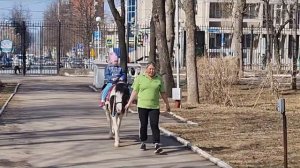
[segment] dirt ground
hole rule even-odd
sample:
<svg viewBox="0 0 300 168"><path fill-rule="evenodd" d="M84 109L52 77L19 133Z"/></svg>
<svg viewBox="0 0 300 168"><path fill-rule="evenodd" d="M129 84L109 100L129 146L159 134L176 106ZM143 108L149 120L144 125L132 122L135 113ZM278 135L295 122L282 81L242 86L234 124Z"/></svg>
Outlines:
<svg viewBox="0 0 300 168"><path fill-rule="evenodd" d="M276 111L277 97L268 87L263 87L258 79L247 79L241 84L235 85L231 91L230 94L234 106L228 107L211 104L202 101L200 105L191 105L186 102L186 92L183 90L183 103L181 109L172 108L172 111L176 114L194 122L199 123L199 126L183 124L162 125L162 126L188 140L202 149L206 151L215 157L219 158L233 167L245 168L270 167L275 168L283 167L283 142L282 119L282 114ZM286 113L288 124L288 167L300 167L300 124L299 120L300 116L299 108L300 90L294 91L287 88L282 85L278 92L281 98L285 98L286 102Z"/></svg>

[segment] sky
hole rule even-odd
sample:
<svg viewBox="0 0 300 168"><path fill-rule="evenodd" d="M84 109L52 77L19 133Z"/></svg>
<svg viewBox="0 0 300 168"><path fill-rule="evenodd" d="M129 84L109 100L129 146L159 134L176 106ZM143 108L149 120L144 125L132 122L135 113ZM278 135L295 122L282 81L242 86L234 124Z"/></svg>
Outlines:
<svg viewBox="0 0 300 168"><path fill-rule="evenodd" d="M10 16L10 11L14 6L16 4L22 4L23 8L26 10L28 9L30 12L31 16L31 20L38 21L44 20L43 19L43 13L52 2L56 2L56 0L0 0L0 20L3 19L5 19ZM110 13L108 5L105 0L105 13ZM60 0L62 1L64 0Z"/></svg>
<svg viewBox="0 0 300 168"><path fill-rule="evenodd" d="M23 7L26 11L26 9L30 10L31 18L33 20L42 20L43 18L43 13L47 7L49 5L56 0L0 0L0 19L4 19L10 16L10 11L14 6L16 4L22 4Z"/></svg>

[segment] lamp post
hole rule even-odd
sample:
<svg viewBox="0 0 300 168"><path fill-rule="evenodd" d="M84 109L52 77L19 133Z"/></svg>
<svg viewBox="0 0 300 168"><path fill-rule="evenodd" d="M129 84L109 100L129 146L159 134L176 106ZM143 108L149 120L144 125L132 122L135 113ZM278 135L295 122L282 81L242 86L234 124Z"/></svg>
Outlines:
<svg viewBox="0 0 300 168"><path fill-rule="evenodd" d="M179 81L180 83L180 77L179 60L179 0L176 0L175 17L175 46L176 46L175 50L176 62L176 88L172 88L172 98L175 100L176 108L180 108L181 106L181 91Z"/></svg>
<svg viewBox="0 0 300 168"><path fill-rule="evenodd" d="M101 17L96 17L97 27L97 36L98 34L97 43L97 56L99 61L103 61L101 57L100 59L100 27Z"/></svg>
<svg viewBox="0 0 300 168"><path fill-rule="evenodd" d="M97 27L97 33L95 33L98 38L94 40L97 41L98 44L94 46L97 46L97 56L98 56L97 60L94 60L94 86L97 88L102 88L104 84L105 80L105 75L104 77L105 72L105 68L107 65L107 63L105 61L105 57L102 53L102 55L100 55L100 40L101 36L100 31L100 27L101 17L96 17Z"/></svg>

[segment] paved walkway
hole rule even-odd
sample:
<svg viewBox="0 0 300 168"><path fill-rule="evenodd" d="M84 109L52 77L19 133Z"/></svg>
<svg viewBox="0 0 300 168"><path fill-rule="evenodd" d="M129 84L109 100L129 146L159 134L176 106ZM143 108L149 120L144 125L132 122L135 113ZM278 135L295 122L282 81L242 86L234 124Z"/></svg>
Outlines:
<svg viewBox="0 0 300 168"><path fill-rule="evenodd" d="M10 82L17 81L22 83L17 93L9 104L1 118L0 133L0 167L20 167L24 168L28 167L49 168L67 167L90 168L127 167L134 168L146 167L183 168L212 168L217 166L189 150L171 138L162 135L162 141L164 152L162 155L154 155L152 144L148 144L149 150L145 151L139 151L138 132L138 119L137 114L129 114L123 120L121 131L121 147L117 148L113 148L113 140L107 138L108 133L105 113L98 108L98 93L93 92L88 86L94 80L89 77L60 77L56 76L40 77L5 76L1 75L0 80ZM174 122L173 120L162 117L161 122Z"/></svg>

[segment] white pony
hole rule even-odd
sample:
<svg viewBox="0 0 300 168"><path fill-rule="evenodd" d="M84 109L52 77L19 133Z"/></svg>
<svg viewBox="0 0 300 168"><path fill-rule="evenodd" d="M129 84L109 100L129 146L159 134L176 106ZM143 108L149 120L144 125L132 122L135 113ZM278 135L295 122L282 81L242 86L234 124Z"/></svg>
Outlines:
<svg viewBox="0 0 300 168"><path fill-rule="evenodd" d="M119 148L120 138L119 133L122 119L124 115L124 114L128 112L125 110L125 106L127 103L129 99L130 95L129 89L126 83L117 83L112 89L109 96L109 100L105 102L105 106L103 106L104 111L105 110L108 123L109 123L109 138L113 138L113 134L115 138L114 146Z"/></svg>

